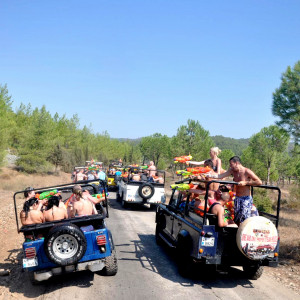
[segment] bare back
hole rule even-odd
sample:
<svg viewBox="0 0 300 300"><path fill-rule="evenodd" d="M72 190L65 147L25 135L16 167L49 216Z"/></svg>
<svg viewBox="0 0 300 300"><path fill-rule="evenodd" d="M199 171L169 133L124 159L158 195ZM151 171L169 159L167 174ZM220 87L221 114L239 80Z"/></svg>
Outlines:
<svg viewBox="0 0 300 300"><path fill-rule="evenodd" d="M43 223L44 221L44 217L42 212L37 210L30 210L28 213L27 218L25 212L22 210L20 214L20 217L22 225L27 225Z"/></svg>
<svg viewBox="0 0 300 300"><path fill-rule="evenodd" d="M43 212L46 223L48 221L52 221L64 219L68 218L67 212L66 209L59 207L53 206L52 208Z"/></svg>
<svg viewBox="0 0 300 300"><path fill-rule="evenodd" d="M91 201L80 198L80 200L75 202L74 203L74 208L75 216L80 216L91 215L95 212L93 203Z"/></svg>

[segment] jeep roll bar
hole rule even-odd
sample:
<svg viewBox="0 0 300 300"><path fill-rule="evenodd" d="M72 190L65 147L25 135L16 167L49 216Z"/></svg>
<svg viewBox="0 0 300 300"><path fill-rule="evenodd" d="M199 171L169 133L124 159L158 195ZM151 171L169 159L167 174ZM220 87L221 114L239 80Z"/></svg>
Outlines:
<svg viewBox="0 0 300 300"><path fill-rule="evenodd" d="M254 187L257 188L264 188L278 191L277 210L276 215L274 215L264 212L259 211L260 214L268 216L276 220L276 228L278 228L279 222L280 203L281 197L281 192L280 188L275 186L260 185L258 186L251 186L251 194L253 198ZM238 182L233 181L229 181L211 180L213 181L198 180L199 182L203 182L207 184L206 187L206 191L204 199L205 201L204 211L203 222L205 225L207 215L208 197L208 193L210 184L214 183L225 184L229 184L238 185Z"/></svg>
<svg viewBox="0 0 300 300"><path fill-rule="evenodd" d="M281 192L280 188L276 186L261 185L259 186L251 186L251 194L253 198L254 192L254 187L257 188L264 188L272 190L277 190L278 192L277 204L276 215L271 214L266 212L260 211L258 212L262 215L269 216L267 217L275 219L275 224L277 229L278 228L279 222L280 202L281 198ZM203 214L203 224L205 224L207 217L208 197L208 193L210 184L214 183L225 184L238 185L238 182L232 181L214 180L210 181L202 180L197 179L197 182L202 182L206 184L206 188L205 189L206 193L204 198L205 202ZM194 180L190 178L188 178L175 182L175 184L180 184L186 182L190 183ZM185 209L187 213L188 201ZM190 200L189 199L189 194L188 197L186 201Z"/></svg>
<svg viewBox="0 0 300 300"><path fill-rule="evenodd" d="M95 186L92 185L93 182L99 182L104 189L104 190L105 191L105 187L107 187L107 182L99 179L96 180L88 180L80 181L75 183L71 183L58 185L46 187L32 189L32 191L39 192L47 191L52 189L56 189L63 188L62 190L66 190L70 189L70 193L71 192L74 185L78 184L82 186L83 187L92 187L95 192L96 190ZM21 191L19 191L14 193L13 198L14 202L15 218L16 216L17 231L20 232L19 222L18 219L18 213L17 208L16 197L18 194L22 194L27 191L25 190ZM107 196L105 192L104 193L105 197L106 215L106 217L110 217L109 216L107 198Z"/></svg>

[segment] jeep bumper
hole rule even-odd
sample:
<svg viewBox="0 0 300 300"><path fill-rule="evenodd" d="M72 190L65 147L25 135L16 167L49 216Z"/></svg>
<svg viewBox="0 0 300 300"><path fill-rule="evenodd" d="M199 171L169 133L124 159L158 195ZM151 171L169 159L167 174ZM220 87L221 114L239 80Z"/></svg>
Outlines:
<svg viewBox="0 0 300 300"><path fill-rule="evenodd" d="M47 280L53 276L58 275L65 273L69 273L78 271L89 270L92 272L96 272L102 270L105 266L105 264L104 259L98 259L100 260L95 260L91 261L78 263L77 265L71 265L59 267L57 267L50 269L37 271L33 272L34 276L35 281L43 281Z"/></svg>

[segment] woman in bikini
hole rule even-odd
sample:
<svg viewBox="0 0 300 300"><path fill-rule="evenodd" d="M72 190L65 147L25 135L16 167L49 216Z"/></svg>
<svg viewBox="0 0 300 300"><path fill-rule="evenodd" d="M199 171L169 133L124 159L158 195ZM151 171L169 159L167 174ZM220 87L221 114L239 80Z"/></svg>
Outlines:
<svg viewBox="0 0 300 300"><path fill-rule="evenodd" d="M68 218L67 210L64 208L60 207L60 198L57 196L53 196L49 198L48 203L46 210L43 211L43 214L46 222L49 221L59 220Z"/></svg>
<svg viewBox="0 0 300 300"><path fill-rule="evenodd" d="M220 158L218 156L221 152L221 150L217 147L212 147L210 150L210 154L211 160L213 163L213 171L217 173L217 174L221 174L222 173L226 171L222 169L222 162ZM197 165L203 165L205 161L206 160L199 162L193 161L189 161L188 164Z"/></svg>

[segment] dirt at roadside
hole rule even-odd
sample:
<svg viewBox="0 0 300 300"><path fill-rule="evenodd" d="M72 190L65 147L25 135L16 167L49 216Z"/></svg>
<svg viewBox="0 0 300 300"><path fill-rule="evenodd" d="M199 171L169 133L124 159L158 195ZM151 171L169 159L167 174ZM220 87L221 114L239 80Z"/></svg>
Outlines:
<svg viewBox="0 0 300 300"><path fill-rule="evenodd" d="M47 176L35 175L28 176L9 169L3 169L0 173L0 262L0 299L20 299L37 298L31 286L26 286L24 276L21 266L22 257L21 250L23 240L23 236L17 232L13 201L13 195L15 191L23 189L28 186L39 187L56 185L70 182L70 174L62 173L58 176L48 175ZM274 280L286 286L300 294L300 262L288 261L281 261L278 268L271 268L265 267L265 274Z"/></svg>

